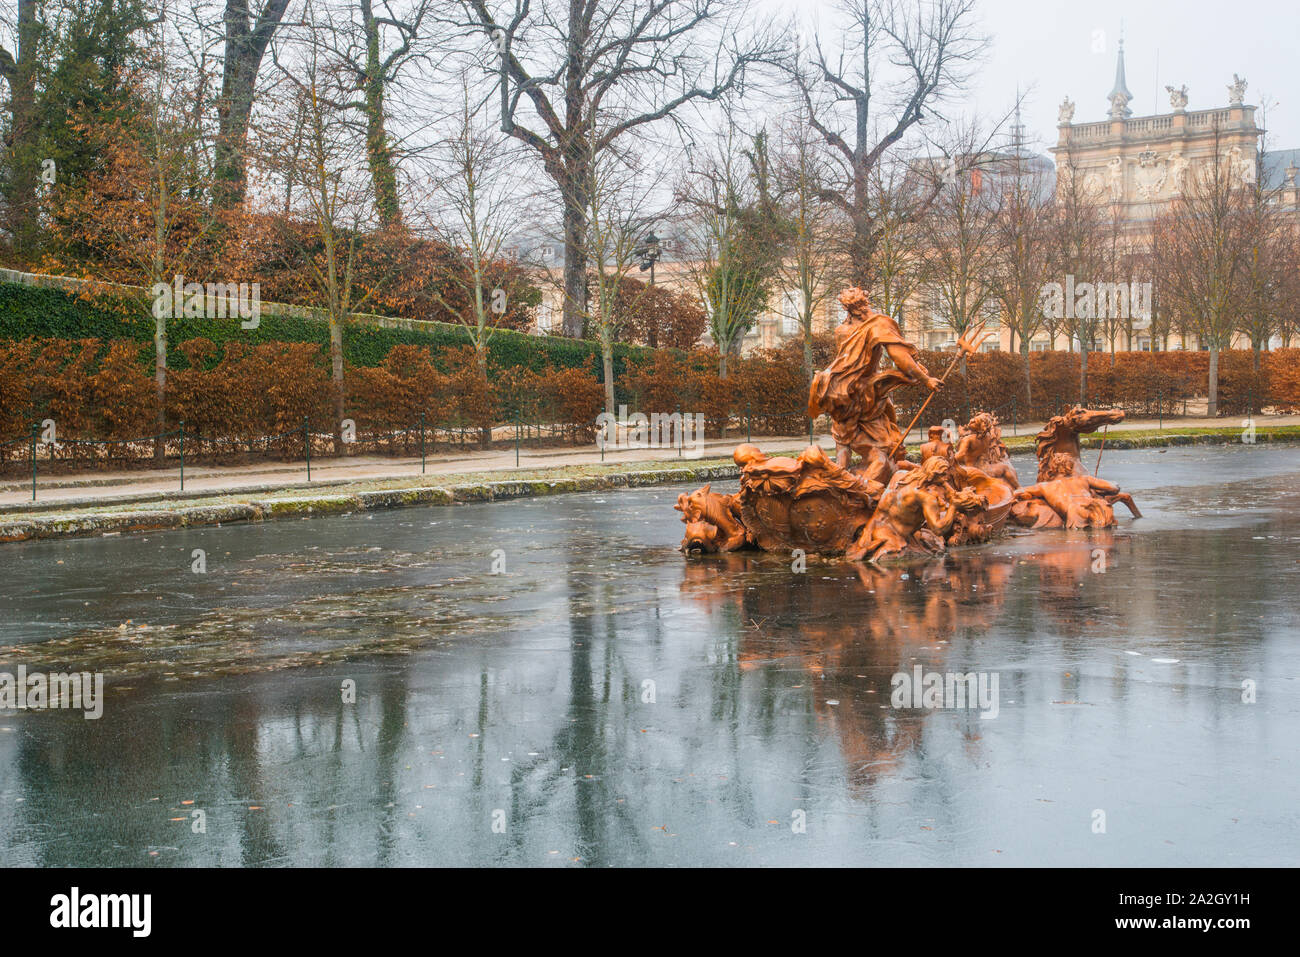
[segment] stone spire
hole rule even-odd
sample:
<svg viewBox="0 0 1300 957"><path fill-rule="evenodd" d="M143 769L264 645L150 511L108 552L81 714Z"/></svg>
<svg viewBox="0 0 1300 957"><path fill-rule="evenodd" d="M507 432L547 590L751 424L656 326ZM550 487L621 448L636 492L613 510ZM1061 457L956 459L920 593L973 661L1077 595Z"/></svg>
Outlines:
<svg viewBox="0 0 1300 957"><path fill-rule="evenodd" d="M1010 127L1012 148L1017 154L1024 153L1025 126L1022 121L1021 112L1021 101L1019 87L1017 84L1016 105L1014 115L1014 121Z"/></svg>
<svg viewBox="0 0 1300 957"><path fill-rule="evenodd" d="M1108 97L1111 104L1110 115L1112 119L1121 119L1130 116L1133 112L1127 107L1133 96L1126 86L1123 42L1121 38L1118 45L1117 63L1114 87Z"/></svg>

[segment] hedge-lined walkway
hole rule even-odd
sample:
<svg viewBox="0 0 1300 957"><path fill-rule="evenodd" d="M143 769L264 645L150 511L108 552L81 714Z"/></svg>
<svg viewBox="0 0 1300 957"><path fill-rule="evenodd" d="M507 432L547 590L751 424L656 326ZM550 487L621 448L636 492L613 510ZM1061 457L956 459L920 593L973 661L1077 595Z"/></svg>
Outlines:
<svg viewBox="0 0 1300 957"><path fill-rule="evenodd" d="M519 452L518 461L514 450L491 450L427 456L422 475L420 458L313 456L311 482L307 483L304 464L271 462L231 467L186 467L184 492L179 490L179 471L105 471L82 476L38 476L36 500L33 504L31 482L12 477L0 484L0 513L17 514L60 508L108 508L134 504L188 502L227 496L246 496L273 492L345 489L350 486L397 489L470 482L538 480L620 473L628 469L687 468L726 461L743 436L706 440L701 458L692 459L674 449L607 450L604 456L592 447ZM1144 439L1212 432L1230 439L1242 429L1232 418L1165 420L1163 429L1156 420L1131 419L1109 429L1110 436L1140 433ZM807 444L807 436L755 437L754 442L771 454L799 450ZM1012 435L1009 427L1004 429L1004 439L1014 451L1032 451L1032 438L1043 423L1025 423ZM1258 417L1257 431L1284 429L1300 436L1300 415ZM919 427L907 437L912 448L925 439ZM830 436L818 435L818 441L830 449Z"/></svg>

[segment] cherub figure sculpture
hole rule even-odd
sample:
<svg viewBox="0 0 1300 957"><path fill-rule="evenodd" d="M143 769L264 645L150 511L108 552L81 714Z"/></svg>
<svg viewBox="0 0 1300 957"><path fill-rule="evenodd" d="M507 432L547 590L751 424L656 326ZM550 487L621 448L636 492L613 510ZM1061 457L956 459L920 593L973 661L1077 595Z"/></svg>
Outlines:
<svg viewBox="0 0 1300 957"><path fill-rule="evenodd" d="M920 446L921 463L923 464L931 457L938 456L952 461L954 454L953 444L947 440L947 431L944 426L930 426L927 431L928 441Z"/></svg>
<svg viewBox="0 0 1300 957"><path fill-rule="evenodd" d="M1009 450L1002 441L998 419L991 413L981 412L973 416L969 422L959 430L959 440L954 457L957 464L979 469L987 475L1005 481L1013 490L1019 487L1018 475L1010 460Z"/></svg>
<svg viewBox="0 0 1300 957"><path fill-rule="evenodd" d="M915 470L897 473L882 497L872 520L845 555L849 560L874 560L911 551L933 554L942 553L946 547L945 541L962 513L973 514L982 511L986 505L984 497L972 489L957 490L953 487L950 462L944 457L933 456Z"/></svg>

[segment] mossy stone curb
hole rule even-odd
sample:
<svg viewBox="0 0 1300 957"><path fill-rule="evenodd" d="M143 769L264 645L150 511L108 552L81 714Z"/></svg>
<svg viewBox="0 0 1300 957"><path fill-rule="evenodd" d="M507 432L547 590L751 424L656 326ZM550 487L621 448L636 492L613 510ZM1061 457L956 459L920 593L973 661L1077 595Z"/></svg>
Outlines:
<svg viewBox="0 0 1300 957"><path fill-rule="evenodd" d="M543 496L572 492L644 487L690 482L709 482L738 478L740 468L730 463L694 466L685 465L552 480L517 480L325 494L296 494L231 502L187 505L172 499L166 506L123 511L74 510L25 518L16 513L0 521L0 543L6 542L274 520L326 516L373 509L435 505L449 505ZM1203 445L1229 445L1243 442L1240 432L1129 438L1107 437L1106 447L1118 450ZM1256 443L1300 442L1300 435L1259 430L1254 437ZM1102 438L1093 436L1081 441L1082 448L1100 448ZM1031 454L1033 445L1012 448L1012 455ZM247 494L248 489L232 495Z"/></svg>
<svg viewBox="0 0 1300 957"><path fill-rule="evenodd" d="M396 507L458 504L694 481L707 481L738 477L739 471L734 464L639 471L553 480L524 480L366 491L345 494L291 495L220 504L188 505L177 502L170 507L120 511L92 511L18 517L0 522L0 543L6 542L139 531L346 514L355 511Z"/></svg>

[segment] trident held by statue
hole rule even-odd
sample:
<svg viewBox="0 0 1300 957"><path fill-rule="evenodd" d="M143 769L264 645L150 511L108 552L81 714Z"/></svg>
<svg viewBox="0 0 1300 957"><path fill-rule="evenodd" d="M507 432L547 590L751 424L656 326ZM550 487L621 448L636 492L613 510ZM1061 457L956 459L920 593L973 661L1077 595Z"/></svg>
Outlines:
<svg viewBox="0 0 1300 957"><path fill-rule="evenodd" d="M939 380L939 385L933 388L916 414L902 434L897 444L891 449L888 458L892 460L899 450L934 396L963 357L963 355L974 355L991 333L984 333L985 321L981 321L961 335L957 343L957 352L955 357Z"/></svg>

